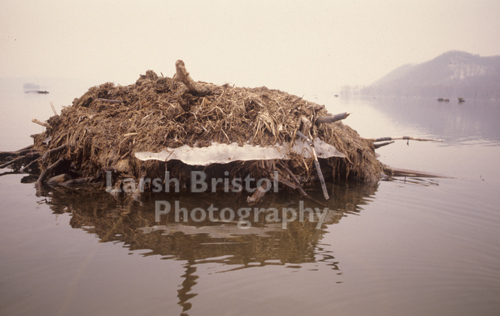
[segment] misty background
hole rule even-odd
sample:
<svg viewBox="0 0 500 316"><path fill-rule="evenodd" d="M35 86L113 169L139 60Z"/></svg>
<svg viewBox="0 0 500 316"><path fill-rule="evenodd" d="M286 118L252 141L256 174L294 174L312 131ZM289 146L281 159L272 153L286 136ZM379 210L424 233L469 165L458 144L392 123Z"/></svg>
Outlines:
<svg viewBox="0 0 500 316"><path fill-rule="evenodd" d="M483 56L500 55L500 18L500 2L495 0L391 1L206 1L57 1L22 1L0 0L0 76L11 78L75 78L87 80L95 85L108 81L124 85L131 84L149 68L170 78L175 71L174 64L177 59L182 59L195 80L210 82L217 84L230 83L240 86L265 86L300 95L310 92L337 91L343 85L369 85L396 68L409 63L422 63L450 50L458 50Z"/></svg>

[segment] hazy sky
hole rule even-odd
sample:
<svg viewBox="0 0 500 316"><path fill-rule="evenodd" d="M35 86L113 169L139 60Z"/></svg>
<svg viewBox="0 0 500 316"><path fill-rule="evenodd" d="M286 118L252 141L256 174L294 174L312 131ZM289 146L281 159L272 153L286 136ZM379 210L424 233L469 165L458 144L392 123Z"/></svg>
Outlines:
<svg viewBox="0 0 500 316"><path fill-rule="evenodd" d="M65 77L91 79L97 84L110 81L124 85L132 83L149 68L170 77L175 71L174 63L182 58L194 79L221 84L227 82L251 87L264 85L297 94L314 89L320 91L336 89L343 84L369 84L395 68L407 63L419 63L433 58L449 50L460 50L483 56L500 55L500 0L447 0L317 1L313 0L301 1L218 1L167 1L47 0L0 0L0 77Z"/></svg>

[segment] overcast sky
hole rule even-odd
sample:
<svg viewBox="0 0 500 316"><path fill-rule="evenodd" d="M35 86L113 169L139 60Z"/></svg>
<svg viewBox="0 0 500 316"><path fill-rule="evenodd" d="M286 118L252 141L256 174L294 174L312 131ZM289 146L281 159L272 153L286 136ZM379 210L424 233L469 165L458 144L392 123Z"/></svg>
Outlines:
<svg viewBox="0 0 500 316"><path fill-rule="evenodd" d="M241 86L266 86L297 94L314 89L320 91L333 90L344 84L369 84L402 64L424 62L450 50L459 50L483 56L500 55L500 0L447 0L317 1L313 0L301 1L218 1L167 1L47 0L0 0L0 77L64 77L90 79L97 84L109 81L124 85L131 84L149 68L170 78L175 71L175 61L182 58L194 79L221 84L228 82Z"/></svg>

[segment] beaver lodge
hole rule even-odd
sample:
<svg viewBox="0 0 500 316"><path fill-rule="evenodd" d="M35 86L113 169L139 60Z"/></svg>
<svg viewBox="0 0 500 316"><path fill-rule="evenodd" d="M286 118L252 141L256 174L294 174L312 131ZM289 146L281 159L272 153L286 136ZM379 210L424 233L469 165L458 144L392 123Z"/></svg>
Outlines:
<svg viewBox="0 0 500 316"><path fill-rule="evenodd" d="M209 179L269 179L259 183L260 189L247 200L255 203L272 185L296 190L307 196L302 187L321 186L326 199L329 198L324 181L351 180L374 184L384 175L391 175L392 170L377 160L375 150L381 142L392 138L365 139L340 120L347 118L348 113L330 115L325 107L284 92L265 88L244 88L193 81L184 64L180 59L176 64L176 74L171 78L159 76L150 69L133 84L124 86L107 83L92 87L72 104L50 118L45 122L33 121L46 127L46 131L33 136L34 145L13 153L2 153L1 159L9 159L3 166L12 165L19 170L37 174L37 189L46 184L70 185L85 183L96 183L114 194L121 192L136 194L151 191L160 186L165 192L175 185L188 190L193 181L193 171L200 171ZM162 179L161 183L150 181L144 179ZM219 190L226 184L216 183Z"/></svg>

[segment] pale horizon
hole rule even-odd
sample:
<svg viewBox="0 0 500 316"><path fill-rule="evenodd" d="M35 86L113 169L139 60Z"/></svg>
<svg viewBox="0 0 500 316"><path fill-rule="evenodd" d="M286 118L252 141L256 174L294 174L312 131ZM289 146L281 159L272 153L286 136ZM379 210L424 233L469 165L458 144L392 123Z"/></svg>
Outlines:
<svg viewBox="0 0 500 316"><path fill-rule="evenodd" d="M500 1L362 1L355 3L348 1L258 1L246 2L224 1L203 2L195 1L176 2L172 1L48 1L44 2L0 0L0 36L2 43L0 54L0 77L75 78L100 84L108 81L123 85L131 84L149 69L170 78L175 71L175 60L183 59L194 80L221 84L228 83L244 87L264 86L297 94L313 91L333 91L344 85L369 85L399 66L425 62L451 50L463 51L480 56L500 55L500 19L496 16L500 9Z"/></svg>

